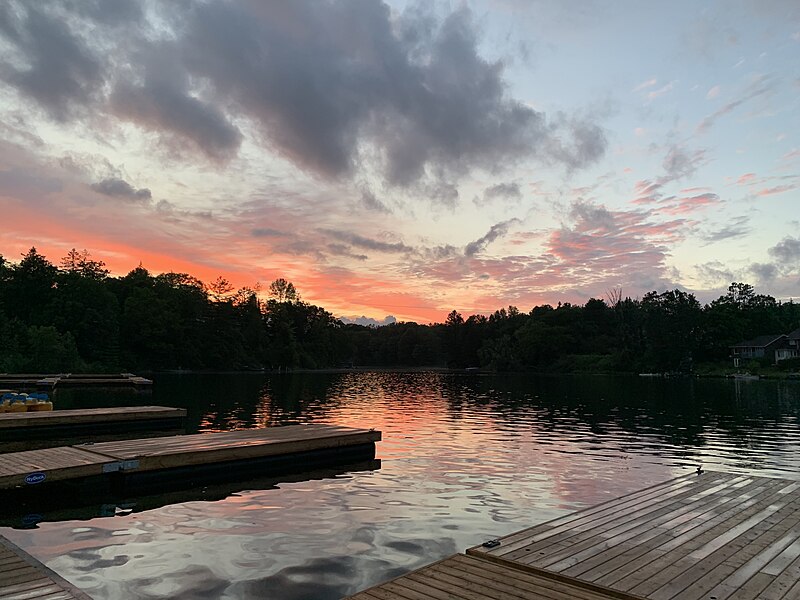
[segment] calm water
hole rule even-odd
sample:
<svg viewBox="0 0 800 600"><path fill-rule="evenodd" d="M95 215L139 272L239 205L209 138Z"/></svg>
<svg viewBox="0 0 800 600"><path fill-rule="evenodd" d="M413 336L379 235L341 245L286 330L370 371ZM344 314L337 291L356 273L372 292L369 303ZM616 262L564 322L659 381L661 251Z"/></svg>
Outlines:
<svg viewBox="0 0 800 600"><path fill-rule="evenodd" d="M133 498L116 517L112 507L95 507L62 521L41 523L37 529L0 529L6 535L95 598L226 598L335 599L478 543L681 474L701 463L708 469L796 477L800 463L800 382L743 382L596 377L545 378L417 373L350 373L283 376L161 376L152 394L143 395L69 391L56 398L61 407L156 404L188 407L191 429L205 431L314 422L379 428L385 440L377 445L380 467L364 465L278 480L264 480L156 498Z"/></svg>

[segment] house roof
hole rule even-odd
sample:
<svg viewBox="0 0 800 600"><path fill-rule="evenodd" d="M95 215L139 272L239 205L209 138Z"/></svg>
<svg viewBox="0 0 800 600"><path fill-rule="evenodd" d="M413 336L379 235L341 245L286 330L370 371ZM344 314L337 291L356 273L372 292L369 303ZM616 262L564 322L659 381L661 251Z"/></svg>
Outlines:
<svg viewBox="0 0 800 600"><path fill-rule="evenodd" d="M786 337L784 334L773 334L769 335L765 335L759 336L750 340L744 341L734 345L733 347L765 347L778 340L781 338Z"/></svg>
<svg viewBox="0 0 800 600"><path fill-rule="evenodd" d="M798 328L793 331L787 335L788 338L794 340L800 340L800 328Z"/></svg>

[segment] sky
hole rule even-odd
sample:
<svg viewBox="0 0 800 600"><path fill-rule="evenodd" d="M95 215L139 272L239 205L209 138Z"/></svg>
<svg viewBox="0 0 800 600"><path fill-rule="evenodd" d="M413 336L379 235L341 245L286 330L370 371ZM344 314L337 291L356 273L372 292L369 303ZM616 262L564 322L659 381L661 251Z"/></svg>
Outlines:
<svg viewBox="0 0 800 600"><path fill-rule="evenodd" d="M682 288L707 303L737 280L782 300L800 297L800 4L796 0L640 2L636 1L480 0L447 3L359 0L191 1L75 0L0 3L0 254L14 262L33 245L56 264L71 248L86 249L119 276L141 264L152 272L186 272L208 282L222 275L236 286L263 286L281 276L293 282L304 300L323 306L337 316L377 323L399 321L440 322L454 309L467 315L514 305L525 311L541 305Z"/></svg>

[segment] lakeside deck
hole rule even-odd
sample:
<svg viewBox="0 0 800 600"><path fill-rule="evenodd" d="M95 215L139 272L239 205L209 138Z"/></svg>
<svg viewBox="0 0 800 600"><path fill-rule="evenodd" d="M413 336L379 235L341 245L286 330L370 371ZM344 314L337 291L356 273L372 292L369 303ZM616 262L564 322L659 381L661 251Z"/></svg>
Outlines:
<svg viewBox="0 0 800 600"><path fill-rule="evenodd" d="M0 598L11 600L92 600L89 596L29 555L4 537L0 536Z"/></svg>
<svg viewBox="0 0 800 600"><path fill-rule="evenodd" d="M115 431L135 429L141 427L150 429L157 428L175 428L182 425L187 415L186 409L157 406L137 406L135 407L123 407L59 410L36 412L4 413L0 414L0 434L3 440L9 439L15 435L29 436L34 435L58 433L77 433L85 431Z"/></svg>
<svg viewBox="0 0 800 600"><path fill-rule="evenodd" d="M130 373L108 374L76 374L70 373L48 374L16 374L0 373L0 386L10 386L15 389L34 388L54 389L58 387L118 387L147 388L153 385L152 380Z"/></svg>
<svg viewBox="0 0 800 600"><path fill-rule="evenodd" d="M210 470L226 475L237 470L259 469L287 463L306 467L338 459L374 458L375 443L381 439L380 431L347 428L329 425L298 425L292 426L104 442L0 454L0 490L22 490L32 493L46 493L49 484L95 478L137 479L157 477L163 480Z"/></svg>
<svg viewBox="0 0 800 600"><path fill-rule="evenodd" d="M568 598L635 600L792 600L800 598L800 481L708 472L683 476L565 516L498 539L494 547L476 546L466 551L471 564L459 555L352 596L352 600L427 600L493 598L507 598L564 600Z"/></svg>

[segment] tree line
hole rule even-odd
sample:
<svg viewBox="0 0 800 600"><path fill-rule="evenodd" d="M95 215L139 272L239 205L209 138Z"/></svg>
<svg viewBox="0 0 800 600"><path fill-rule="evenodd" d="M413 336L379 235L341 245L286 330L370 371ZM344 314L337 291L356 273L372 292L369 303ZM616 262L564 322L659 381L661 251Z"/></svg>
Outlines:
<svg viewBox="0 0 800 600"><path fill-rule="evenodd" d="M32 248L16 264L0 256L0 372L118 371L283 369L367 366L386 367L435 366L457 368L477 367L499 371L574 372L689 372L727 363L730 345L763 334L786 333L800 326L800 305L757 293L750 284L732 283L726 294L704 306L691 294L680 290L652 291L639 298L624 297L620 290L611 291L605 299L592 298L582 305L566 303L537 306L525 314L512 305L488 315L463 316L454 309L443 322L427 325L403 321L378 328L344 323L322 308L303 301L292 283L278 278L263 295L257 286L236 289L222 276L207 284L186 273L152 274L141 265L121 277L111 276L103 261L94 260L87 251L72 250L56 265Z"/></svg>

